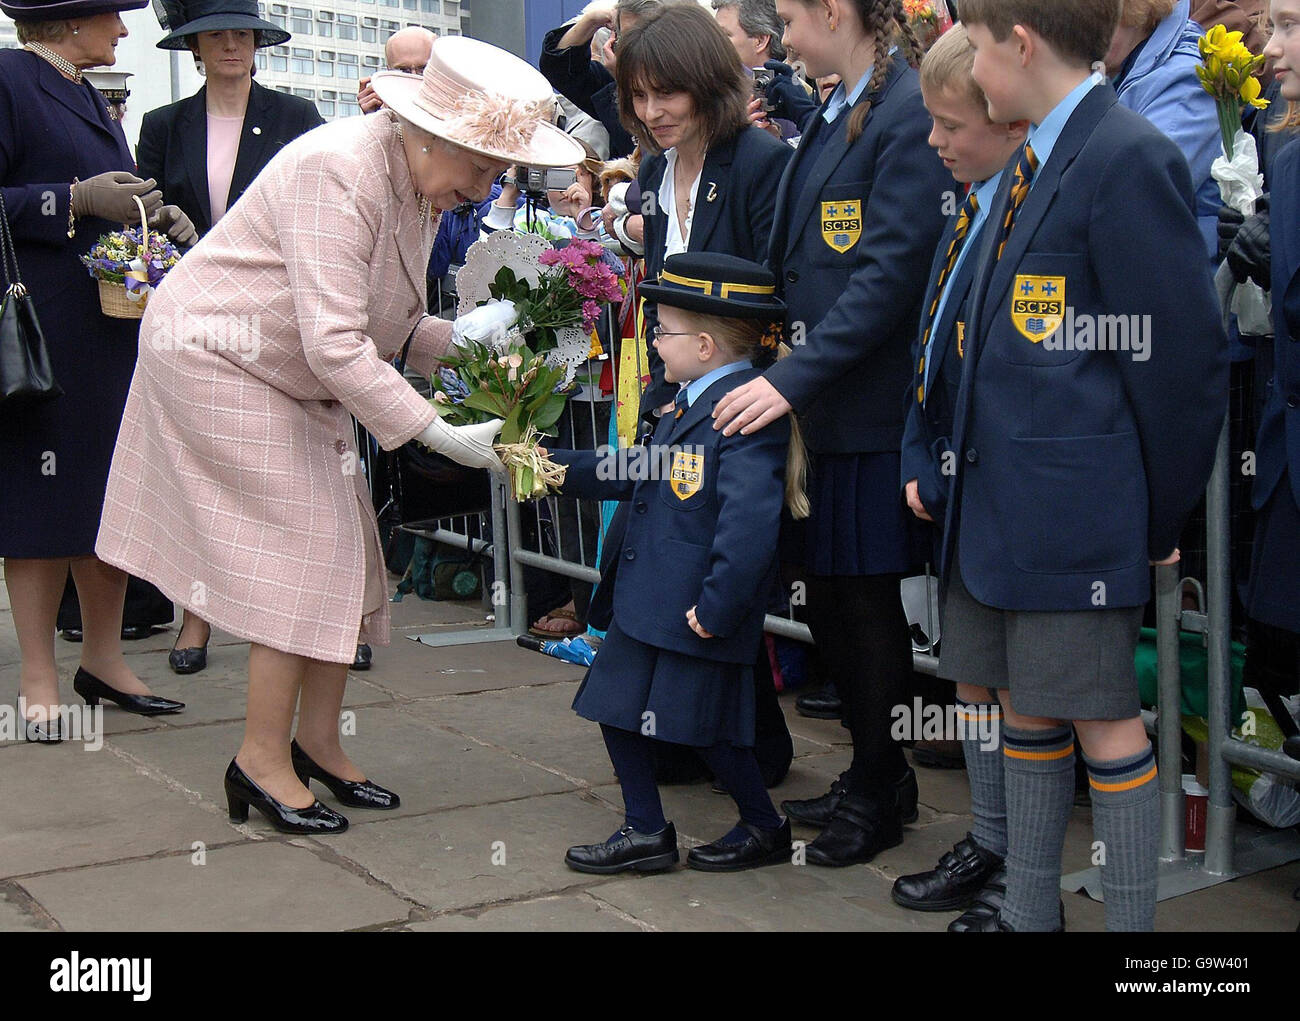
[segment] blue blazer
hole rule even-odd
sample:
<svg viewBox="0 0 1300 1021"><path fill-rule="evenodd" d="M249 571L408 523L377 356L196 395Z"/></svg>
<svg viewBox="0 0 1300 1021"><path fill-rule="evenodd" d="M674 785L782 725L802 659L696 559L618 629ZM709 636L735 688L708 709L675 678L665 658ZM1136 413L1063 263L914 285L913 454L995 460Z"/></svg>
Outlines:
<svg viewBox="0 0 1300 1021"><path fill-rule="evenodd" d="M911 355L928 271L945 222L945 194L950 200L956 184L926 140L932 126L921 99L918 74L898 56L874 100L862 134L851 146L847 140L848 110L830 127L819 113L814 116L780 183L768 259L786 301L793 353L768 369L764 375L798 412L809 450L830 453L897 451L902 443L903 416L899 398L912 376ZM826 131L834 132L817 153L796 195L792 186L813 141ZM847 202L857 207L859 228L844 231L832 212Z"/></svg>
<svg viewBox="0 0 1300 1021"><path fill-rule="evenodd" d="M702 170L687 251L731 254L760 264L766 261L778 185L794 150L762 129L751 126L708 150ZM647 216L647 195L657 196L668 163L664 154L646 157L638 175L643 219L646 280L652 281L662 272L670 210L659 209ZM679 387L664 382L663 363L650 340L657 318L654 303L645 303L645 331L651 380L642 397L641 412L644 418L674 398Z"/></svg>
<svg viewBox="0 0 1300 1021"><path fill-rule="evenodd" d="M570 26L566 24L550 31L544 38L538 68L554 89L604 126L609 134L611 159L629 155L635 146L635 141L620 121L616 83L604 65L591 59L589 44L559 49L558 44Z"/></svg>
<svg viewBox="0 0 1300 1021"><path fill-rule="evenodd" d="M725 393L759 376L753 369L730 374L711 385L679 419L668 413L659 422L651 446L616 452L552 450L553 461L569 466L561 493L580 498L626 501L626 528L616 537L612 529L606 540L616 546L606 563L597 591L603 590L622 631L642 643L709 660L753 665L770 593L776 583L776 557L790 426L785 418L752 435L727 437L713 428L712 409ZM675 459L663 450L697 454L700 462L686 466L699 472L680 492L660 462L672 469ZM626 464L652 465L658 478L632 479L630 470L619 471L620 453ZM716 637L703 640L690 629L685 614L694 605L701 625Z"/></svg>
<svg viewBox="0 0 1300 1021"><path fill-rule="evenodd" d="M920 500L937 525L941 525L947 506L951 468L945 470L945 459L950 449L953 411L960 385L963 348L958 342L959 329L964 334L969 295L978 260L976 252L971 250L947 286L948 299L932 332L929 393L922 400L925 372L921 362L925 350L922 318L912 356L914 374L904 400L907 407L901 456L900 492L912 478L917 480ZM938 246L922 304L923 312L933 302L940 274L946 263L947 251L955 232L958 214L950 218ZM979 234L968 242L977 246L987 231L997 229L987 218Z"/></svg>
<svg viewBox="0 0 1300 1021"><path fill-rule="evenodd" d="M167 203L177 205L190 218L201 236L213 227L208 179L206 85L191 97L148 112L142 122L137 154L141 177L154 177ZM253 81L227 200L228 210L272 158L283 147L302 134L324 123L313 102L264 87Z"/></svg>
<svg viewBox="0 0 1300 1021"><path fill-rule="evenodd" d="M1197 224L1190 173L1178 147L1145 119L1117 105L1113 89L1106 83L1089 92L1070 119L1032 187L1000 261L995 258L1001 231L989 230L980 242L981 263L973 287L952 446L959 455L947 515L942 562L945 571L958 547L963 581L978 601L1004 609L1054 611L1140 606L1149 599L1149 561L1169 556L1208 479L1227 406L1228 370L1226 342ZM1086 351L1053 341L1116 317L1149 316L1145 361L1128 351ZM1063 299L1066 324L1055 338L1042 339L1041 325L1023 317L1050 313L1013 307L1013 299L1035 285ZM1015 173L1008 173L992 210L991 224L1001 223Z"/></svg>
<svg viewBox="0 0 1300 1021"><path fill-rule="evenodd" d="M1272 267L1272 297L1275 329L1273 375L1267 386L1256 447L1257 471L1253 489L1253 505L1262 509L1289 470L1292 496L1300 506L1300 141L1290 141L1279 151L1273 166L1271 233Z"/></svg>

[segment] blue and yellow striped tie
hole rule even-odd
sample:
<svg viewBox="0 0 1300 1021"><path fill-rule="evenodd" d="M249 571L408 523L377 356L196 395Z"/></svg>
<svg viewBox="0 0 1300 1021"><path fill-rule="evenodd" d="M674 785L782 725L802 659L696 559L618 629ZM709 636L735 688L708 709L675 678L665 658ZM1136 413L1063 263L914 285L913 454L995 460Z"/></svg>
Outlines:
<svg viewBox="0 0 1300 1021"><path fill-rule="evenodd" d="M925 370L925 354L934 325L935 318L948 281L966 241L971 223L978 209L978 202L973 190L966 199L959 213L953 236L947 252L945 265L937 280L934 298L927 312L927 323L921 343L921 357L917 372L923 381ZM924 383L917 390L917 403L924 403Z"/></svg>
<svg viewBox="0 0 1300 1021"><path fill-rule="evenodd" d="M1023 149L1016 167L1014 183L1011 189L1009 206L1003 224L1001 240L998 251L998 259L1001 258L1019 211L1029 193L1033 178L1039 164L1031 145L1027 142Z"/></svg>

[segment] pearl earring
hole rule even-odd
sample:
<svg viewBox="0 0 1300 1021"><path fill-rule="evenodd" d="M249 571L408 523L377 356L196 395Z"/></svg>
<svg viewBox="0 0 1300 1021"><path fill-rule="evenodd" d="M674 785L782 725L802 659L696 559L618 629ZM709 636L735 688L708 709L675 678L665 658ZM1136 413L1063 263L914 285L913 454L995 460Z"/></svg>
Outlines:
<svg viewBox="0 0 1300 1021"><path fill-rule="evenodd" d="M79 28L74 27L71 31L73 35L78 35L79 33Z"/></svg>

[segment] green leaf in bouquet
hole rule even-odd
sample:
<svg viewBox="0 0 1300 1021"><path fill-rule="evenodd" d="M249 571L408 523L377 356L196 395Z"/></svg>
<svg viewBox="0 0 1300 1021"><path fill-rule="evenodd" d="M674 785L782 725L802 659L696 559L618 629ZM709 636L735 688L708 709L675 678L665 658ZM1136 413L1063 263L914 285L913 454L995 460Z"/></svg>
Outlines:
<svg viewBox="0 0 1300 1021"><path fill-rule="evenodd" d="M554 426L560 417L567 402L567 397L562 394L550 394L531 415L531 423L536 430L544 432Z"/></svg>
<svg viewBox="0 0 1300 1021"><path fill-rule="evenodd" d="M500 396L488 392L484 390L477 390L465 398L463 405L498 417L505 413L505 406Z"/></svg>

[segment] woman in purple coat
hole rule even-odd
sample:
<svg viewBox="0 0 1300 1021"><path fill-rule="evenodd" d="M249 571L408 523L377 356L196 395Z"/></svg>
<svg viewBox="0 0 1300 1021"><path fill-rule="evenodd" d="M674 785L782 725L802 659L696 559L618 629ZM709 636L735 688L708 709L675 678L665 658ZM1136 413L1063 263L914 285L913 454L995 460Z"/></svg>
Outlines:
<svg viewBox="0 0 1300 1021"><path fill-rule="evenodd" d="M109 117L103 96L80 75L83 68L114 64L116 42L128 34L117 12L145 6L147 0L16 0L0 4L0 10L15 20L22 49L0 51L0 186L23 281L32 295L62 396L25 409L0 411L0 550L21 653L19 695L29 740L58 740L59 679L54 656L55 619L70 566L83 606L85 638L74 687L89 700L108 699L141 715L179 711L183 704L153 696L122 657L120 635L126 576L93 556L115 439L136 359L137 325L101 314L96 285L78 260L100 236L136 216L133 195L141 196L157 227L178 224L175 207L165 207L153 181L140 180L119 123Z"/></svg>

